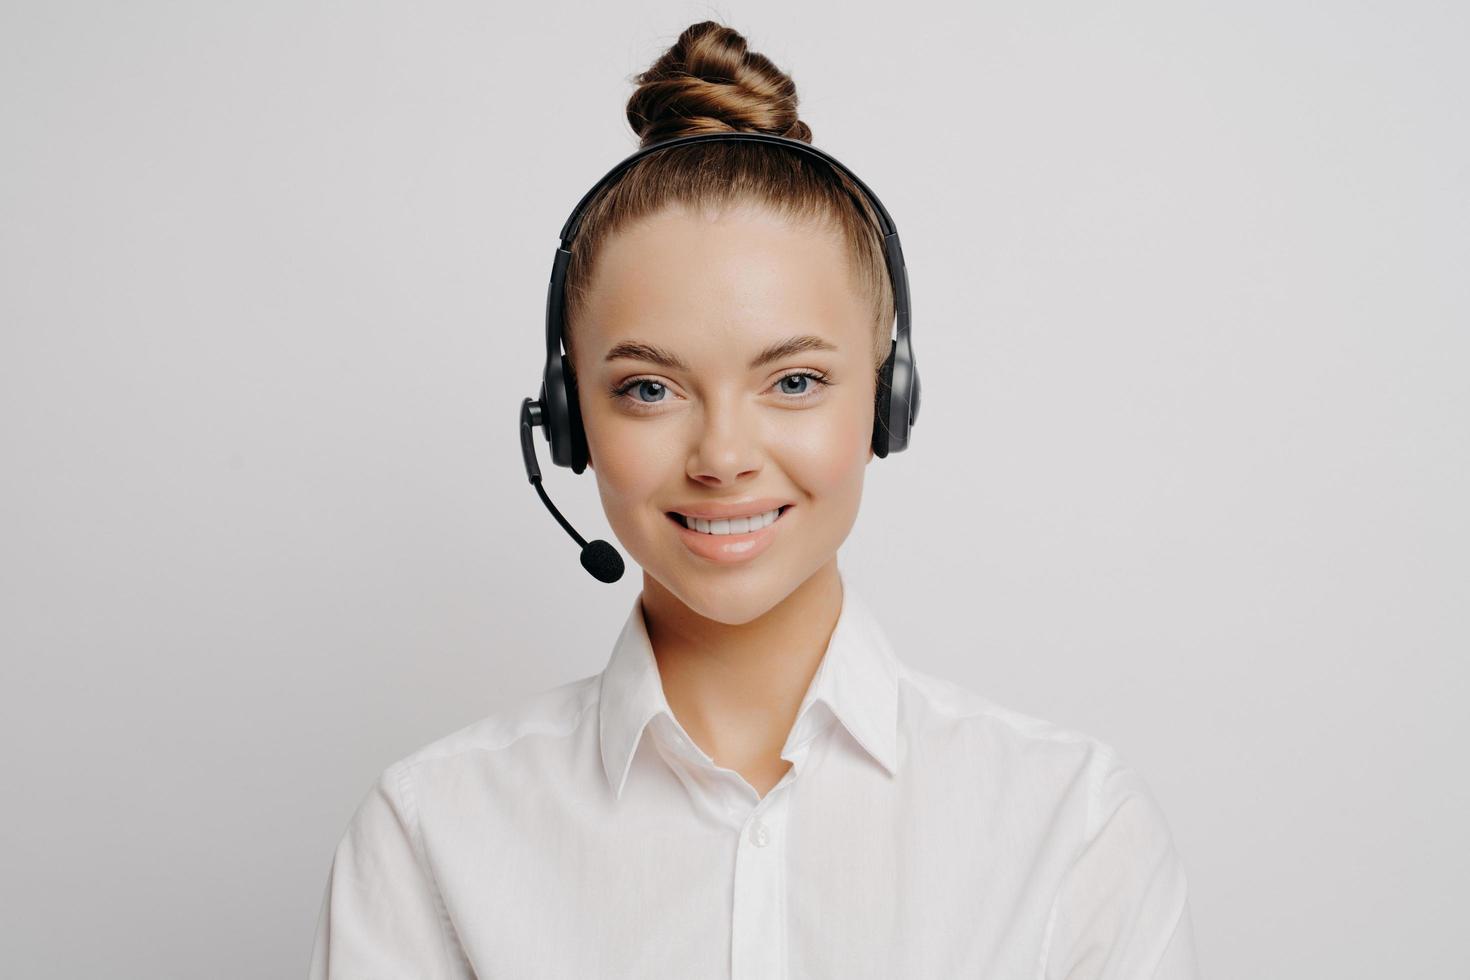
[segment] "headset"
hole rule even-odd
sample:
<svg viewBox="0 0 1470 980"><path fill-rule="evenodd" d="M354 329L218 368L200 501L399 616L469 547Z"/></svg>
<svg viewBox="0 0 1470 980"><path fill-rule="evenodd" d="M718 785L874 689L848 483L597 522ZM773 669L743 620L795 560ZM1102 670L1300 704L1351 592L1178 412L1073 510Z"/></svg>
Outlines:
<svg viewBox="0 0 1470 980"><path fill-rule="evenodd" d="M846 177L861 191L877 217L895 304L897 330L888 355L879 372L871 443L875 456L882 457L907 449L919 409L921 388L910 337L910 303L906 268L896 226L881 201L859 178L829 154L801 140L759 132L733 131L685 135L653 143L636 151L614 166L580 199L561 231L549 282L546 312L546 356L539 399L523 398L519 412L520 437L527 476L545 505L565 530L582 548L581 563L593 577L608 584L619 580L625 570L621 555L604 540L585 541L571 526L546 495L536 457L532 428L541 425L554 463L582 474L589 460L576 383L563 347L565 282L572 246L586 207L598 193L644 156L669 148L700 142L748 142L776 144L819 160Z"/></svg>

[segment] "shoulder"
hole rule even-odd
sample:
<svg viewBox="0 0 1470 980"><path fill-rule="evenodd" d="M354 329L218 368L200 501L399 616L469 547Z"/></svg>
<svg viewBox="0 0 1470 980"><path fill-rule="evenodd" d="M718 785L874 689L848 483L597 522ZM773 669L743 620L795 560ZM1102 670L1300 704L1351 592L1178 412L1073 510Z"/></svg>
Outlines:
<svg viewBox="0 0 1470 980"><path fill-rule="evenodd" d="M504 752L531 736L567 736L576 730L590 708L595 706L598 693L598 675L592 675L504 702L477 720L417 748L395 761L384 770L383 778L400 779L419 769L452 767L458 763L482 761L485 756Z"/></svg>
<svg viewBox="0 0 1470 980"><path fill-rule="evenodd" d="M901 697L913 723L921 728L954 728L985 736L1020 750L1066 756L1086 756L1101 759L1117 757L1113 746L1089 733L1011 708L954 681L922 671L905 664L900 674Z"/></svg>
<svg viewBox="0 0 1470 980"><path fill-rule="evenodd" d="M1172 833L1161 806L1144 776L1120 754L1113 744L1087 732L1007 707L959 684L906 666L901 685L913 757L919 764L967 774L976 791L997 802L991 819L1013 821L1017 834L1032 825L1049 827L1069 855L1090 853L1089 864L1100 874L1126 874L1149 862L1174 861Z"/></svg>
<svg viewBox="0 0 1470 980"><path fill-rule="evenodd" d="M904 665L900 678L903 709L916 738L960 747L979 770L1019 780L1038 789L1042 783L1078 802L1090 829L1101 819L1101 811L1130 795L1149 797L1148 786L1138 771L1124 760L1114 744L1091 733L1009 707L956 682Z"/></svg>

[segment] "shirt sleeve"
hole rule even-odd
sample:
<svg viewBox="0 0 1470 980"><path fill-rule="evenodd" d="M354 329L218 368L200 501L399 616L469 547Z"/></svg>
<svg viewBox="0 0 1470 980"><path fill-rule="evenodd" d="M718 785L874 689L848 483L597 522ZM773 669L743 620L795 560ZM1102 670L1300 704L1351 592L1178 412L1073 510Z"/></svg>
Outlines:
<svg viewBox="0 0 1470 980"><path fill-rule="evenodd" d="M451 934L436 885L425 864L409 782L409 770L401 763L386 770L360 803L334 853L319 913L309 976L311 980L384 980L388 978L474 978Z"/></svg>
<svg viewBox="0 0 1470 980"><path fill-rule="evenodd" d="M1187 879L1163 813L1145 781L1134 769L1121 765L1112 750L1105 747L1094 775L1085 836L1055 895L1041 971L1042 980L1200 980L1187 898Z"/></svg>

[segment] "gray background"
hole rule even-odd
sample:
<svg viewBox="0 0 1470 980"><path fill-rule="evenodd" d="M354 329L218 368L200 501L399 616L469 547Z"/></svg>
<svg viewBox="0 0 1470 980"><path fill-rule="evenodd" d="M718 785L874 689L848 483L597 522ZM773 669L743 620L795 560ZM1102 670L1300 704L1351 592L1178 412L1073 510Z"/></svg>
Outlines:
<svg viewBox="0 0 1470 980"><path fill-rule="evenodd" d="M622 116L629 81L693 20L723 19L794 76L817 144L851 165L889 205L906 243L925 402L910 452L875 462L842 566L876 601L901 657L1012 707L1110 740L1156 789L1187 865L1202 962L1210 978L1466 977L1470 882L1466 746L1469 447L1465 6L1449 4L1272 3L925 5L630 4L6 3L0 10L0 460L0 720L4 741L3 966L14 977L284 977L304 974L329 859L354 807L383 766L513 698L600 670L640 580L635 570L613 588L595 583L524 478L512 416L539 384L545 286L557 231L584 190L635 145ZM547 489L585 535L607 535L593 481L548 464Z"/></svg>

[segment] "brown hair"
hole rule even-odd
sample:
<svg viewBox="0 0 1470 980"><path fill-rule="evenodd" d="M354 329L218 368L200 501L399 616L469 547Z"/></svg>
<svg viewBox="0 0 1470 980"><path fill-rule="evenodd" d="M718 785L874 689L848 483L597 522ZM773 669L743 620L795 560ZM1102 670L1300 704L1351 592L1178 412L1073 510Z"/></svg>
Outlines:
<svg viewBox="0 0 1470 980"><path fill-rule="evenodd" d="M566 278L564 321L568 354L599 250L613 233L673 205L697 212L719 211L747 202L763 205L775 213L836 229L845 242L855 283L869 296L874 326L874 371L889 354L895 302L875 213L851 180L820 161L770 143L695 143L660 151L638 161L589 203L573 243ZM793 79L761 54L748 51L744 36L712 20L685 28L674 44L646 70L630 79L639 85L626 106L626 116L642 147L681 135L727 131L756 131L812 142L810 127L797 116L798 101Z"/></svg>

